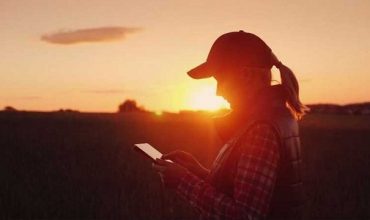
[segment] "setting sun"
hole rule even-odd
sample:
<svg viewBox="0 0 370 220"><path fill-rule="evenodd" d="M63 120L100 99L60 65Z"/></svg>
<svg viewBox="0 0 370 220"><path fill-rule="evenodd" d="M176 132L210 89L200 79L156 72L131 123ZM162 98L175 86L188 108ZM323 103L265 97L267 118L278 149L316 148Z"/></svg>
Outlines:
<svg viewBox="0 0 370 220"><path fill-rule="evenodd" d="M219 96L216 96L215 87L211 85L207 85L205 86L198 88L200 89L195 89L193 93L191 95L189 99L189 105L192 109L197 110L216 110L224 108L229 108L229 104L226 100Z"/></svg>

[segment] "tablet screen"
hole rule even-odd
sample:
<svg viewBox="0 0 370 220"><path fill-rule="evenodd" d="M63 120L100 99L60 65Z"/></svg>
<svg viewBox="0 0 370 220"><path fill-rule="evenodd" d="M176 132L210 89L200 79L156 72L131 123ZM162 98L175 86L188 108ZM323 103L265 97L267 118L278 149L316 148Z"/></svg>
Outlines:
<svg viewBox="0 0 370 220"><path fill-rule="evenodd" d="M162 153L161 153L149 144L147 143L141 143L139 144L135 144L135 146L145 153L148 156L154 160L158 158L161 158L162 157Z"/></svg>

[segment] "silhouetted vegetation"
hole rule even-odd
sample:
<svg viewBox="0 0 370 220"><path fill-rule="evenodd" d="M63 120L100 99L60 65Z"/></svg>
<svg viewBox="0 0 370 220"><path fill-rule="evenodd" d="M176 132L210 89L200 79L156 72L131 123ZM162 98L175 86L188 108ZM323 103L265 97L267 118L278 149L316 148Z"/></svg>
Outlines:
<svg viewBox="0 0 370 220"><path fill-rule="evenodd" d="M358 115L370 115L370 102L366 102L364 103L360 103L344 105L328 104L319 104L307 105L310 109L310 113L314 113L333 114L337 114Z"/></svg>
<svg viewBox="0 0 370 220"><path fill-rule="evenodd" d="M79 113L79 111L78 110L68 109L59 109L58 112L63 113Z"/></svg>
<svg viewBox="0 0 370 220"><path fill-rule="evenodd" d="M119 113L130 112L148 112L143 108L145 107L138 106L136 101L135 100L127 99L129 100L125 100L123 103L119 105L118 110Z"/></svg>
<svg viewBox="0 0 370 220"><path fill-rule="evenodd" d="M6 106L3 111L12 112L18 111L13 107L9 106L8 106Z"/></svg>

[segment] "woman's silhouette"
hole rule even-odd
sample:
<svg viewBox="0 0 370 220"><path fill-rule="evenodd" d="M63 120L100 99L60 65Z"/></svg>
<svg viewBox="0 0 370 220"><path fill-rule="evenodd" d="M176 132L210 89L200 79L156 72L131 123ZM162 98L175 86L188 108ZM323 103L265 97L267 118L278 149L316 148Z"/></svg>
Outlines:
<svg viewBox="0 0 370 220"><path fill-rule="evenodd" d="M306 108L299 100L299 89L297 80L292 71L278 60L266 43L254 34L239 31L224 34L216 40L210 51L206 62L187 72L194 79L213 77L217 80L217 94L228 100L233 111L221 119L215 120L218 130L225 143L214 162L210 170L206 169L191 154L181 151L175 151L163 156L163 159L158 159L152 166L161 174L164 185L170 188L176 189L179 195L186 199L200 214L202 219L300 219L302 215L303 195L301 171L301 154L297 120L304 115ZM282 84L271 86L271 69L274 65L280 70ZM170 159L176 163L170 163L164 159Z"/></svg>

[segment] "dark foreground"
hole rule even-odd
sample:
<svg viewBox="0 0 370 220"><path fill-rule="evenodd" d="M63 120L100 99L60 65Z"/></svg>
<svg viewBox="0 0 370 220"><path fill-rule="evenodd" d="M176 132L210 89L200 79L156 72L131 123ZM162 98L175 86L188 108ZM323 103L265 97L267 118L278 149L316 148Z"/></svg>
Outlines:
<svg viewBox="0 0 370 220"><path fill-rule="evenodd" d="M168 115L156 116L149 114L92 114L70 113L34 113L0 112L0 219L14 218L65 219L190 219L196 215L173 191L164 191L157 175L153 172L149 161L132 151L132 144L140 142L149 142L166 152L176 149L181 149L194 153L205 165L210 165L220 146L210 119L204 116L186 115ZM310 219L370 219L370 116L308 115L300 124L305 164L304 169L307 195L309 199L307 203L307 214Z"/></svg>

